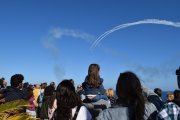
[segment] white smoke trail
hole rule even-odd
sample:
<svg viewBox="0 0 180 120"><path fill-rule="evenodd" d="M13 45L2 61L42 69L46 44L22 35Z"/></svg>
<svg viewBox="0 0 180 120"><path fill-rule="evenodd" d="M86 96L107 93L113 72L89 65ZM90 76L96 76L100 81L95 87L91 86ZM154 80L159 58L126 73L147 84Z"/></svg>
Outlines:
<svg viewBox="0 0 180 120"><path fill-rule="evenodd" d="M146 19L144 20L143 20L135 22L123 24L119 25L115 27L110 30L107 31L100 36L99 35L98 39L95 40L91 46L91 49L94 49L102 40L103 39L107 36L113 32L117 31L118 30L133 26L143 24L156 24L169 26L176 27L180 27L180 22L174 22L165 20L153 19Z"/></svg>
<svg viewBox="0 0 180 120"><path fill-rule="evenodd" d="M55 28L51 30L50 33L50 34L53 38L58 39L62 38L64 36L73 37L74 38L78 38L82 40L84 40L88 42L92 42L90 41L94 40L95 37L94 36L84 32L76 31L78 30L69 29Z"/></svg>
<svg viewBox="0 0 180 120"><path fill-rule="evenodd" d="M92 43L95 39L95 37L94 36L87 33L78 31L76 30L70 29L54 28L53 29L52 28L48 34L48 36L44 39L43 44L44 48L46 48L50 50L52 52L53 56L53 57L57 58L59 55L59 51L60 51L58 46L56 46L57 44L55 43L63 38L61 37L65 37L64 36L75 38L77 39L84 40L86 42Z"/></svg>
<svg viewBox="0 0 180 120"><path fill-rule="evenodd" d="M78 39L78 40L82 40L86 42L90 42L92 43L95 39L95 37L94 36L87 33L76 30L70 29L64 29L57 27L59 28L54 28L50 30L48 34L42 43L43 47L49 50L51 53L53 57L55 63L54 68L54 73L58 80L58 78L63 78L61 77L65 75L65 68L63 68L63 66L58 64L60 60L59 61L60 53L60 49L57 45L57 42L61 40L64 36Z"/></svg>
<svg viewBox="0 0 180 120"><path fill-rule="evenodd" d="M54 59L58 59L60 50L59 47L58 47L56 42L62 40L62 39L64 36L69 37L75 38L79 40L84 40L86 42L92 43L95 39L95 37L93 35L83 32L71 29L64 29L57 27L59 28L54 28L50 30L47 36L42 43L44 47L45 48L50 50L54 58Z"/></svg>
<svg viewBox="0 0 180 120"><path fill-rule="evenodd" d="M62 79L65 74L65 70L63 66L61 65L57 65L57 63L54 67L54 73L57 79L60 80Z"/></svg>

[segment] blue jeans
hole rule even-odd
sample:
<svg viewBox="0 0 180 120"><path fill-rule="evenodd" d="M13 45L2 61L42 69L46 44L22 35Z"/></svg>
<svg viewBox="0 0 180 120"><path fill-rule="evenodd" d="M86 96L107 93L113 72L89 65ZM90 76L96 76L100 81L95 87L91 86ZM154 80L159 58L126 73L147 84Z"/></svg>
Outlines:
<svg viewBox="0 0 180 120"><path fill-rule="evenodd" d="M101 99L108 101L109 100L107 96L105 95L97 95L92 99L91 100L92 102L96 102L100 100Z"/></svg>

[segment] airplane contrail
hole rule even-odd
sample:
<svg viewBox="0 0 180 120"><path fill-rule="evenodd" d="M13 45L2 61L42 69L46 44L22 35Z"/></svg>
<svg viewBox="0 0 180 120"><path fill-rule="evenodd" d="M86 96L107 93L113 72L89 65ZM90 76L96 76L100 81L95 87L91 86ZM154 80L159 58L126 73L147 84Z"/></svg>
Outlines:
<svg viewBox="0 0 180 120"><path fill-rule="evenodd" d="M58 64L60 60L59 61L60 55L60 49L57 45L57 42L61 40L63 40L63 38L64 36L74 38L72 39L84 40L86 42L93 43L91 42L95 40L95 39L94 35L92 35L88 33L85 32L72 29L69 29L57 27L58 28L54 28L50 29L50 30L47 35L42 42L43 47L49 50L50 50L51 53L53 57L54 63L55 61L54 69L54 73L58 80L59 79L63 77L61 76L64 76L66 74L65 69L63 66L64 65Z"/></svg>
<svg viewBox="0 0 180 120"><path fill-rule="evenodd" d="M90 48L90 49L94 49L102 40L103 39L113 32L114 32L118 30L133 26L143 24L156 24L169 26L176 27L180 27L180 22L174 22L165 20L153 19L146 19L144 20L139 21L128 23L122 24L115 27L110 30L107 31L98 37L92 44Z"/></svg>

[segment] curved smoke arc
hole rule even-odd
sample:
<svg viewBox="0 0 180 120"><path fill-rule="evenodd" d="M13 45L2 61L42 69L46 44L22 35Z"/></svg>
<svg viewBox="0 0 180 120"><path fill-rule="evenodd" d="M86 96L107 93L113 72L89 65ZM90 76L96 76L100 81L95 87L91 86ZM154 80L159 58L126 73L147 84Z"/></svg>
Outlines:
<svg viewBox="0 0 180 120"><path fill-rule="evenodd" d="M115 27L110 30L107 31L98 37L92 44L90 48L90 49L94 49L102 40L103 39L109 35L110 34L118 30L133 26L139 25L142 24L156 24L169 26L176 27L180 27L180 22L174 22L165 20L153 19L146 19L144 20L143 20L135 22L127 23L119 25Z"/></svg>

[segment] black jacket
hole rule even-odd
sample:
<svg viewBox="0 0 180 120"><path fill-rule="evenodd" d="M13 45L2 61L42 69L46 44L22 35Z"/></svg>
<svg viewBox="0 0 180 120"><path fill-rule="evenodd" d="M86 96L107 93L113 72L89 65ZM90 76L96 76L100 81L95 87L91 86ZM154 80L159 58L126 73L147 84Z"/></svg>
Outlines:
<svg viewBox="0 0 180 120"><path fill-rule="evenodd" d="M25 93L21 90L17 88L13 87L8 87L7 90L7 92L4 98L5 98L5 102L13 101L14 100L25 99L26 97Z"/></svg>

